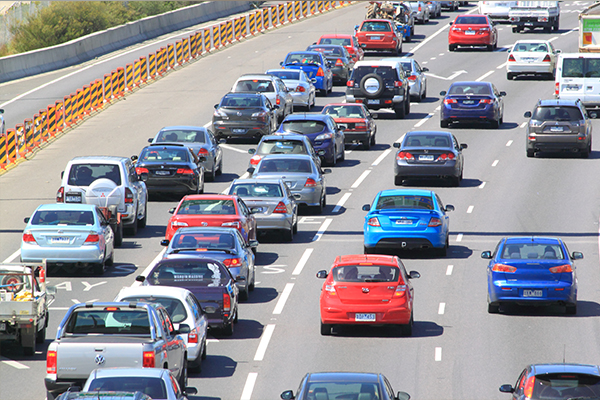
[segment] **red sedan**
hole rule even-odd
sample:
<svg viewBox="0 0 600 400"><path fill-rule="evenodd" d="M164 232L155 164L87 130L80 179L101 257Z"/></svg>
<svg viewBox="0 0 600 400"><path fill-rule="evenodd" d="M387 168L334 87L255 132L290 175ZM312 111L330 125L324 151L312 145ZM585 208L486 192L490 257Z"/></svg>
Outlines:
<svg viewBox="0 0 600 400"><path fill-rule="evenodd" d="M413 288L410 280L421 277L419 273L415 271L408 273L399 258L395 256L359 254L355 255L338 256L335 260L329 274L324 270L318 272L317 277L326 279L323 285L320 298L321 326L321 335L330 335L333 325L395 325L401 327L401 333L406 336L412 336L413 318Z"/></svg>
<svg viewBox="0 0 600 400"><path fill-rule="evenodd" d="M184 197L176 208L170 210L169 212L173 214L168 223L165 238L170 241L176 230L182 227L196 227L203 226L234 227L238 229L248 244L250 240L256 240L256 221L254 216L242 200L242 199L234 195L189 195ZM255 251L255 247L251 250Z"/></svg>
<svg viewBox="0 0 600 400"><path fill-rule="evenodd" d="M356 37L363 50L382 51L390 51L395 55L401 53L402 45L402 37L398 37L393 22L385 19L370 19L363 21L356 31Z"/></svg>
<svg viewBox="0 0 600 400"><path fill-rule="evenodd" d="M325 44L340 45L344 46L351 56L354 62L361 61L364 57L364 52L355 36L346 34L330 34L326 35L322 35L319 39L315 44Z"/></svg>
<svg viewBox="0 0 600 400"><path fill-rule="evenodd" d="M450 23L451 27L449 31L448 39L449 45L449 51L455 51L458 46L485 46L490 51L494 50L497 46L498 37L498 33L494 23L485 15L460 15L456 17L455 21Z"/></svg>
<svg viewBox="0 0 600 400"><path fill-rule="evenodd" d="M375 136L377 128L374 119L378 114L371 114L365 105L361 103L338 103L336 104L328 104L322 109L322 114L330 115L334 118L335 122L339 125L345 126L344 131L345 143L361 143L364 150L369 150L371 145L375 145Z"/></svg>

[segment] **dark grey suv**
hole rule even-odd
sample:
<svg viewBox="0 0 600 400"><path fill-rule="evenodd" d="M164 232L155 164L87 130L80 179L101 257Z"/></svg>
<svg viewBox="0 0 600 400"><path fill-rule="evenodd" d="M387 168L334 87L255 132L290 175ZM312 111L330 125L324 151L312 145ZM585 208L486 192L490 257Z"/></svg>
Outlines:
<svg viewBox="0 0 600 400"><path fill-rule="evenodd" d="M587 113L580 100L569 100L553 99L551 100L539 100L533 112L528 111L523 115L530 120L527 126L527 157L534 157L536 152L556 152L569 151L580 154L583 158L587 158L591 152L592 140L592 124ZM594 112L589 116L596 117Z"/></svg>
<svg viewBox="0 0 600 400"><path fill-rule="evenodd" d="M374 61L368 61L360 61L355 64L352 74L347 83L346 96L346 102L351 103L363 103L370 109L378 110L384 108L393 109L397 117L403 119L410 111L410 105L409 84L401 64L397 61L386 60Z"/></svg>

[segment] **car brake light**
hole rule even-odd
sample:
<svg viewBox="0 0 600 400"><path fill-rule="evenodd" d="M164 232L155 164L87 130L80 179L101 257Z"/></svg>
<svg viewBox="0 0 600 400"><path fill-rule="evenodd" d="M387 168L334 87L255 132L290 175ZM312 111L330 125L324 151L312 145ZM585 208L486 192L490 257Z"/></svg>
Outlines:
<svg viewBox="0 0 600 400"><path fill-rule="evenodd" d="M343 66L344 64L342 60L341 59L337 59L335 65L338 66Z"/></svg>
<svg viewBox="0 0 600 400"><path fill-rule="evenodd" d="M422 10L420 4L418 7L418 11L421 12Z"/></svg>
<svg viewBox="0 0 600 400"><path fill-rule="evenodd" d="M126 187L125 190L125 203L133 203L134 198L133 193L130 189Z"/></svg>
<svg viewBox="0 0 600 400"><path fill-rule="evenodd" d="M316 187L317 185L315 180L311 178L307 178L307 179L304 186L307 187Z"/></svg>
<svg viewBox="0 0 600 400"><path fill-rule="evenodd" d="M441 154L438 158L438 160L453 160L455 157L454 153L443 153L445 154Z"/></svg>
<svg viewBox="0 0 600 400"><path fill-rule="evenodd" d="M283 213L283 214L287 213L287 208L284 203L280 201L275 208L273 212L274 213Z"/></svg>
<svg viewBox="0 0 600 400"><path fill-rule="evenodd" d="M559 91L560 85L559 87L559 82L556 82L555 85L555 95L559 95Z"/></svg>
<svg viewBox="0 0 600 400"><path fill-rule="evenodd" d="M493 104L493 100L491 99L480 99L480 104Z"/></svg>
<svg viewBox="0 0 600 400"><path fill-rule="evenodd" d="M64 202L64 187L60 187L57 192L56 197L56 202Z"/></svg>
<svg viewBox="0 0 600 400"><path fill-rule="evenodd" d="M186 168L180 168L176 170L177 174L182 174L187 175L194 174L194 171L192 169Z"/></svg>
<svg viewBox="0 0 600 400"><path fill-rule="evenodd" d="M257 155L255 155L251 158L250 163L252 165L258 165L262 157L263 156Z"/></svg>
<svg viewBox="0 0 600 400"><path fill-rule="evenodd" d="M454 27L453 26L452 31L457 31L457 32L461 31L461 28L459 27Z"/></svg>
<svg viewBox="0 0 600 400"><path fill-rule="evenodd" d="M277 97L276 100L276 104L279 105L280 105L281 102L279 97Z"/></svg>
<svg viewBox="0 0 600 400"><path fill-rule="evenodd" d="M29 232L25 232L22 237L23 242L30 243L37 243L33 235Z"/></svg>
<svg viewBox="0 0 600 400"><path fill-rule="evenodd" d="M320 66L319 68L316 75L318 77L324 77L324 72L322 68Z"/></svg>
<svg viewBox="0 0 600 400"><path fill-rule="evenodd" d="M353 87L354 85L354 81L352 80L348 80L346 84L348 88L349 87Z"/></svg>
<svg viewBox="0 0 600 400"><path fill-rule="evenodd" d="M442 220L436 217L432 217L429 222L428 227L437 227L442 225Z"/></svg>
<svg viewBox="0 0 600 400"><path fill-rule="evenodd" d="M90 233L92 234L89 234L85 241L85 243L98 243L100 239L99 235L95 233Z"/></svg>
<svg viewBox="0 0 600 400"><path fill-rule="evenodd" d="M136 174L141 175L139 174L145 173L149 173L149 170L146 168L140 167L136 167Z"/></svg>
<svg viewBox="0 0 600 400"><path fill-rule="evenodd" d="M355 123L355 129L366 129L367 125L368 124L361 122L357 122L359 123Z"/></svg>
<svg viewBox="0 0 600 400"><path fill-rule="evenodd" d="M335 295L337 294L335 289L335 285L325 285L325 292L329 293L331 295Z"/></svg>
<svg viewBox="0 0 600 400"><path fill-rule="evenodd" d="M394 81L394 87L402 87L403 85L402 81Z"/></svg>
<svg viewBox="0 0 600 400"><path fill-rule="evenodd" d="M399 160L414 160L414 156L411 153L402 151L398 153L396 158Z"/></svg>
<svg viewBox="0 0 600 400"><path fill-rule="evenodd" d="M205 156L205 157L209 155L209 154L208 150L204 148L200 148L198 152L198 156Z"/></svg>
<svg viewBox="0 0 600 400"><path fill-rule="evenodd" d="M503 264L494 264L492 271L497 272L513 273L516 272L517 268L516 267Z"/></svg>
<svg viewBox="0 0 600 400"><path fill-rule="evenodd" d="M379 221L377 217L370 217L367 223L370 226L379 227L381 226Z"/></svg>
<svg viewBox="0 0 600 400"><path fill-rule="evenodd" d="M417 77L416 75L411 75L406 78L410 81L416 81Z"/></svg>
<svg viewBox="0 0 600 400"><path fill-rule="evenodd" d="M549 269L551 273L568 273L572 272L572 269L570 265L566 264L564 265L553 267Z"/></svg>
<svg viewBox="0 0 600 400"><path fill-rule="evenodd" d="M516 59L515 58L511 53L508 58L508 61L511 62L516 62Z"/></svg>
<svg viewBox="0 0 600 400"><path fill-rule="evenodd" d="M532 376L527 379L524 389L524 394L526 398L530 399L532 397L533 389L534 391L535 380L535 376Z"/></svg>
<svg viewBox="0 0 600 400"><path fill-rule="evenodd" d="M223 293L223 311L228 314L230 312L231 308L231 299L228 292L224 292L226 293Z"/></svg>
<svg viewBox="0 0 600 400"><path fill-rule="evenodd" d="M198 337L197 328L195 328L189 332L188 337L188 343L198 343Z"/></svg>
<svg viewBox="0 0 600 400"><path fill-rule="evenodd" d="M241 258L228 258L230 259L225 259L223 262L224 265L229 268L235 267L239 267L241 264Z"/></svg>
<svg viewBox="0 0 600 400"><path fill-rule="evenodd" d="M490 31L490 28L488 27L482 27L484 28L480 28L479 30L484 32L486 31Z"/></svg>
<svg viewBox="0 0 600 400"><path fill-rule="evenodd" d="M449 98L451 99L444 99L444 104L456 104L457 102L457 100L455 99Z"/></svg>
<svg viewBox="0 0 600 400"><path fill-rule="evenodd" d="M154 368L155 366L155 355L154 351L144 351L143 354L143 367L146 368Z"/></svg>
<svg viewBox="0 0 600 400"><path fill-rule="evenodd" d="M549 55L547 53L543 60L543 62L551 62L551 59Z"/></svg>
<svg viewBox="0 0 600 400"><path fill-rule="evenodd" d="M47 364L46 366L48 375L49 374L56 374L57 372L57 352L55 351L48 351L47 354Z"/></svg>
<svg viewBox="0 0 600 400"><path fill-rule="evenodd" d="M238 221L231 221L229 222L225 222L221 224L221 226L226 227L234 227L238 229L240 229L240 222Z"/></svg>
<svg viewBox="0 0 600 400"><path fill-rule="evenodd" d="M299 85L298 85L295 90L297 92L305 92L306 90L303 86Z"/></svg>
<svg viewBox="0 0 600 400"><path fill-rule="evenodd" d="M394 293L394 297L402 297L406 295L406 287L403 285L399 285L396 289Z"/></svg>

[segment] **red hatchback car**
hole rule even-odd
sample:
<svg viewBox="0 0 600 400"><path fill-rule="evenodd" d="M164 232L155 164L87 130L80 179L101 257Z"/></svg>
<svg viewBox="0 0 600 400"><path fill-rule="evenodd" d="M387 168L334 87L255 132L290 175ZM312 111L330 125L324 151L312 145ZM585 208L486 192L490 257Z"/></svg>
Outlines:
<svg viewBox="0 0 600 400"><path fill-rule="evenodd" d="M494 23L485 15L460 15L456 17L455 21L450 23L451 27L448 35L449 51L455 51L458 46L485 46L490 51L494 50L497 46L498 37L498 33Z"/></svg>
<svg viewBox="0 0 600 400"><path fill-rule="evenodd" d="M234 227L238 229L248 244L250 240L256 240L257 231L255 218L241 198L234 195L189 195L182 198L182 199L177 207L168 211L174 215L170 219L167 226L165 238L170 241L175 232L181 227L198 227L202 226L221 227ZM251 249L256 253L256 247Z"/></svg>
<svg viewBox="0 0 600 400"><path fill-rule="evenodd" d="M391 51L394 56L402 52L402 38L397 35L394 24L392 21L384 19L369 19L363 21L361 25L356 29L356 37L360 45L365 51L369 50L376 51Z"/></svg>
<svg viewBox="0 0 600 400"><path fill-rule="evenodd" d="M336 103L323 106L322 114L331 115L336 123L339 125L345 126L344 131L345 144L356 143L361 143L364 150L369 150L371 145L375 145L375 136L377 128L374 119L378 114L371 114L365 105L360 103Z"/></svg>
<svg viewBox="0 0 600 400"><path fill-rule="evenodd" d="M411 336L413 324L413 288L410 280L421 277L419 273L415 271L406 272L405 267L397 256L359 254L355 255L338 256L335 260L329 274L324 269L318 272L316 277L326 279L323 285L320 298L321 328L321 335L330 335L334 325L390 325L399 326L404 336Z"/></svg>
<svg viewBox="0 0 600 400"><path fill-rule="evenodd" d="M364 57L364 52L355 36L346 34L330 34L326 35L322 35L317 42L313 44L320 44L341 45L345 47L348 52L351 56L354 62L362 60Z"/></svg>

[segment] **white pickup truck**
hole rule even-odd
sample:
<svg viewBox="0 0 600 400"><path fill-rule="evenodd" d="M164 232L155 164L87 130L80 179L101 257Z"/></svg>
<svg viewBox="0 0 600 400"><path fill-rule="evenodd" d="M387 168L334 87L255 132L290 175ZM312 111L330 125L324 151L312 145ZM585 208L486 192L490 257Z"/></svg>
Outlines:
<svg viewBox="0 0 600 400"><path fill-rule="evenodd" d="M532 30L536 28L543 28L545 32L558 31L559 27L560 8L559 1L518 1L516 6L511 7L508 14L512 27L513 33L517 33L522 31L526 28Z"/></svg>

